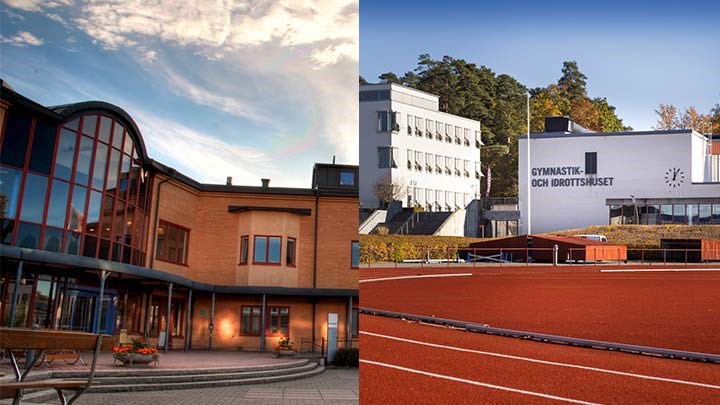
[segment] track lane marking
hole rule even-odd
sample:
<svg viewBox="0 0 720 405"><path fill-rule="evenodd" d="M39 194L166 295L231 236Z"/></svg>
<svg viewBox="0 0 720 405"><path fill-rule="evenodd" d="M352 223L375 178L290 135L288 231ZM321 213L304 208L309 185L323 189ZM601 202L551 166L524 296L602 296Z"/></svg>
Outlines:
<svg viewBox="0 0 720 405"><path fill-rule="evenodd" d="M424 371L400 366L387 363L378 362L370 360L360 359L360 363L364 363L398 370L452 381L494 389L550 399L566 402L590 405L598 405L597 403L589 402L537 392L524 390L475 381L451 376Z"/></svg>
<svg viewBox="0 0 720 405"><path fill-rule="evenodd" d="M564 363L549 361L499 353L476 350L419 341L387 335L364 331L360 331L360 334L393 340L425 346L463 352L490 356L517 360L535 363L578 369L630 377L658 381L687 385L720 390L720 386L710 384L660 377L631 373L608 369L580 365L576 364Z"/></svg>
<svg viewBox="0 0 720 405"><path fill-rule="evenodd" d="M708 268L686 269L676 269L661 268L657 269L603 269L599 271L602 273L634 273L667 272L697 272L701 271L706 272L710 271L710 272L714 271L716 272L720 271L720 268Z"/></svg>
<svg viewBox="0 0 720 405"><path fill-rule="evenodd" d="M448 277L472 276L472 273L448 273L446 274L435 274L423 275L403 276L387 277L383 278L365 279L359 280L359 284L360 283L383 281L391 280L410 279L427 278Z"/></svg>

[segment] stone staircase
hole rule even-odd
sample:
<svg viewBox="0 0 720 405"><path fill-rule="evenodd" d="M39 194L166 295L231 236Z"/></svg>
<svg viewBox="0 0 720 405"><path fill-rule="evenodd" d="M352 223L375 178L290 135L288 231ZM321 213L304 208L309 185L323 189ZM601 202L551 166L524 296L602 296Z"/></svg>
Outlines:
<svg viewBox="0 0 720 405"><path fill-rule="evenodd" d="M188 389L240 385L271 383L312 377L323 372L325 368L317 362L306 359L300 359L280 364L238 367L177 369L134 369L100 370L96 371L95 380L86 393L131 392ZM87 373L82 371L60 370L31 375L28 379L51 378L63 378L68 379L84 377ZM38 403L58 398L53 389L33 392L26 392L23 400L30 403Z"/></svg>

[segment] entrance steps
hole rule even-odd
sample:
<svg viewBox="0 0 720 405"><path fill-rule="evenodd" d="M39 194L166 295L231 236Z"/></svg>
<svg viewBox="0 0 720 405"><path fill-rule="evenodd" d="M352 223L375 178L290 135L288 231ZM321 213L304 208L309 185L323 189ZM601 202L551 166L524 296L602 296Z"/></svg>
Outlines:
<svg viewBox="0 0 720 405"><path fill-rule="evenodd" d="M298 359L278 364L258 365L239 367L191 368L179 369L160 369L146 368L140 369L124 368L105 370L97 370L93 384L85 393L132 392L206 388L214 387L271 383L306 378L318 375L326 368L317 362L306 359ZM31 403L39 403L58 398L53 389L33 392L25 392L24 401ZM87 373L83 371L59 370L40 374L45 378L59 378L68 379L85 377ZM72 396L72 391L68 391L68 397Z"/></svg>

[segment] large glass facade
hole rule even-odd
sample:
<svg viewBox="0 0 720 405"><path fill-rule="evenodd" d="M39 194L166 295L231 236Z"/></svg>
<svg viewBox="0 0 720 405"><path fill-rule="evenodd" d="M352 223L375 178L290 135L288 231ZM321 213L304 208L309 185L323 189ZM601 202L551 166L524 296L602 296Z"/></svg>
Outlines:
<svg viewBox="0 0 720 405"><path fill-rule="evenodd" d="M7 118L0 151L0 243L17 246L92 257L140 265L144 264L149 184L138 157L135 142L121 121L116 117L102 113L89 113L72 119L59 125L50 124L11 108L7 110Z"/></svg>
<svg viewBox="0 0 720 405"><path fill-rule="evenodd" d="M613 225L632 224L649 225L670 224L701 225L720 224L720 200L716 203L686 203L655 205L651 204L623 205L609 205L609 224Z"/></svg>

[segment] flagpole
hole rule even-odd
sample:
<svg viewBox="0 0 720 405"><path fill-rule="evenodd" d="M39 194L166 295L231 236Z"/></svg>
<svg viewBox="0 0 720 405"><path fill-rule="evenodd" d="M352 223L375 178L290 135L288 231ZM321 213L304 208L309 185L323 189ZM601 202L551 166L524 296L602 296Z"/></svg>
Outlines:
<svg viewBox="0 0 720 405"><path fill-rule="evenodd" d="M527 234L530 235L531 233L531 180L530 176L531 172L530 163L530 100L530 94L531 93L527 92L527 134L527 176L526 184L527 190L526 189L527 221Z"/></svg>

